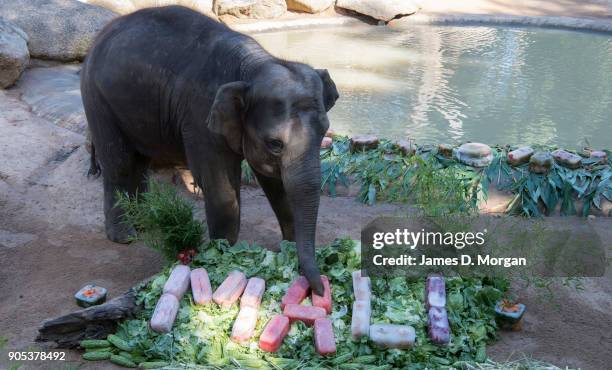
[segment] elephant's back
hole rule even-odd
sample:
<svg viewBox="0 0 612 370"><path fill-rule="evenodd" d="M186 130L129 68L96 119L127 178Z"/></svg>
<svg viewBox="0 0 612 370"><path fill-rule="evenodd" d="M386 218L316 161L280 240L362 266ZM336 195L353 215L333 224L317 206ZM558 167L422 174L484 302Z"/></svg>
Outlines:
<svg viewBox="0 0 612 370"><path fill-rule="evenodd" d="M97 37L86 59L86 67L90 75L109 72L121 78L124 71L133 78L138 68L142 69L142 73L171 73L177 76L189 63L193 63L195 57L206 58L206 49L214 38L221 34L234 31L200 13L184 7L176 6L167 7L148 8L117 18L106 26ZM108 79L108 75L103 78Z"/></svg>
<svg viewBox="0 0 612 370"><path fill-rule="evenodd" d="M168 7L144 9L116 19L105 27L97 37L85 61L81 75L81 87L86 113L93 115L101 109L112 112L113 122L95 120L92 125L119 125L121 130L143 154L151 155L156 152L182 152L180 132L176 123L181 113L177 108L177 102L186 91L184 81L188 80L189 66L199 63L197 59L209 59L208 50L214 43L213 39L226 32L223 25L201 14L182 7L173 6Z"/></svg>

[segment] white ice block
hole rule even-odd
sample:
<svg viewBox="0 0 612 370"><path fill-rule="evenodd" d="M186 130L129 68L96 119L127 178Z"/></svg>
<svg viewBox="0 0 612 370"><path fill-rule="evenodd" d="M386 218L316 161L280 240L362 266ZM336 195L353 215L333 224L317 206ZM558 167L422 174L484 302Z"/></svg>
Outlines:
<svg viewBox="0 0 612 370"><path fill-rule="evenodd" d="M362 300L358 300L353 303L352 318L351 327L351 331L353 338L357 340L364 336L368 336L370 329L371 307L370 301Z"/></svg>
<svg viewBox="0 0 612 370"><path fill-rule="evenodd" d="M163 289L163 293L173 294L176 298L180 301L187 290L189 286L190 282L190 268L185 265L177 265L172 271L168 279L165 284Z"/></svg>
<svg viewBox="0 0 612 370"><path fill-rule="evenodd" d="M377 345L384 348L392 348L407 349L413 347L416 337L414 327L404 325L384 324L374 324L370 326L369 337Z"/></svg>
<svg viewBox="0 0 612 370"><path fill-rule="evenodd" d="M361 274L361 270L357 270L352 273L352 277L355 300L365 300L370 301L371 297L371 282L369 277L363 277Z"/></svg>
<svg viewBox="0 0 612 370"><path fill-rule="evenodd" d="M265 280L258 277L253 277L248 280L246 287L241 297L240 302L241 307L250 307L258 309L261 303L265 290Z"/></svg>
<svg viewBox="0 0 612 370"><path fill-rule="evenodd" d="M239 343L243 343L249 340L253 336L257 321L258 317L258 309L246 306L241 308L234 323L231 335L231 339L235 342Z"/></svg>
<svg viewBox="0 0 612 370"><path fill-rule="evenodd" d="M171 331L174 322L179 308L179 300L172 294L166 293L162 295L157 303L150 322L151 329L160 333L167 333Z"/></svg>

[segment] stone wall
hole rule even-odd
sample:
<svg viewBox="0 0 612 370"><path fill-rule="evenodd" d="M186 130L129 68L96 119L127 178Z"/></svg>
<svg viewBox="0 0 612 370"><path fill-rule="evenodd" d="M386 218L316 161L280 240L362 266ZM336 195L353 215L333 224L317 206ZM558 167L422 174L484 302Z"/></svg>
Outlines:
<svg viewBox="0 0 612 370"><path fill-rule="evenodd" d="M320 13L335 6L340 8L386 22L399 17L415 13L419 7L411 0L78 0L82 2L107 8L119 14L126 14L143 8L150 7L173 5L185 6L209 15L223 16L228 15L238 18L269 19L282 17L288 12L298 12L314 14Z"/></svg>

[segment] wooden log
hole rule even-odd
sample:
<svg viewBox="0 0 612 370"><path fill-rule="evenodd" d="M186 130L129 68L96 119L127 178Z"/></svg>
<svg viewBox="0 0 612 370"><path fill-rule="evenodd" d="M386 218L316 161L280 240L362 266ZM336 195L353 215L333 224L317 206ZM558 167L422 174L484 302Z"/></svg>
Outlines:
<svg viewBox="0 0 612 370"><path fill-rule="evenodd" d="M52 319L46 320L38 330L39 333L35 341L42 342L56 342L57 348L66 349L78 347L80 341L86 339L105 339L107 335L116 332L117 324L122 320L134 318L141 308L135 304L138 286L129 290L124 294L109 301L101 305L94 306L83 309Z"/></svg>

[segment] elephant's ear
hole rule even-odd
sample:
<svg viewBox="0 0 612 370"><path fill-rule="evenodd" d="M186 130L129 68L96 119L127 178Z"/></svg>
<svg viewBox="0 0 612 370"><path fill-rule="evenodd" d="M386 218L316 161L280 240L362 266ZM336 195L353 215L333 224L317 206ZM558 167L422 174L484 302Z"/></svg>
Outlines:
<svg viewBox="0 0 612 370"><path fill-rule="evenodd" d="M207 121L207 126L210 131L224 136L227 143L234 152L242 153L242 140L243 122L246 103L246 91L249 85L245 82L239 81L225 84L220 87L217 92Z"/></svg>
<svg viewBox="0 0 612 370"><path fill-rule="evenodd" d="M316 69L316 70L320 77L323 83L323 100L325 107L326 111L328 111L334 106L336 101L339 97L339 94L337 90L336 86L334 82L331 78L327 70L328 69Z"/></svg>

